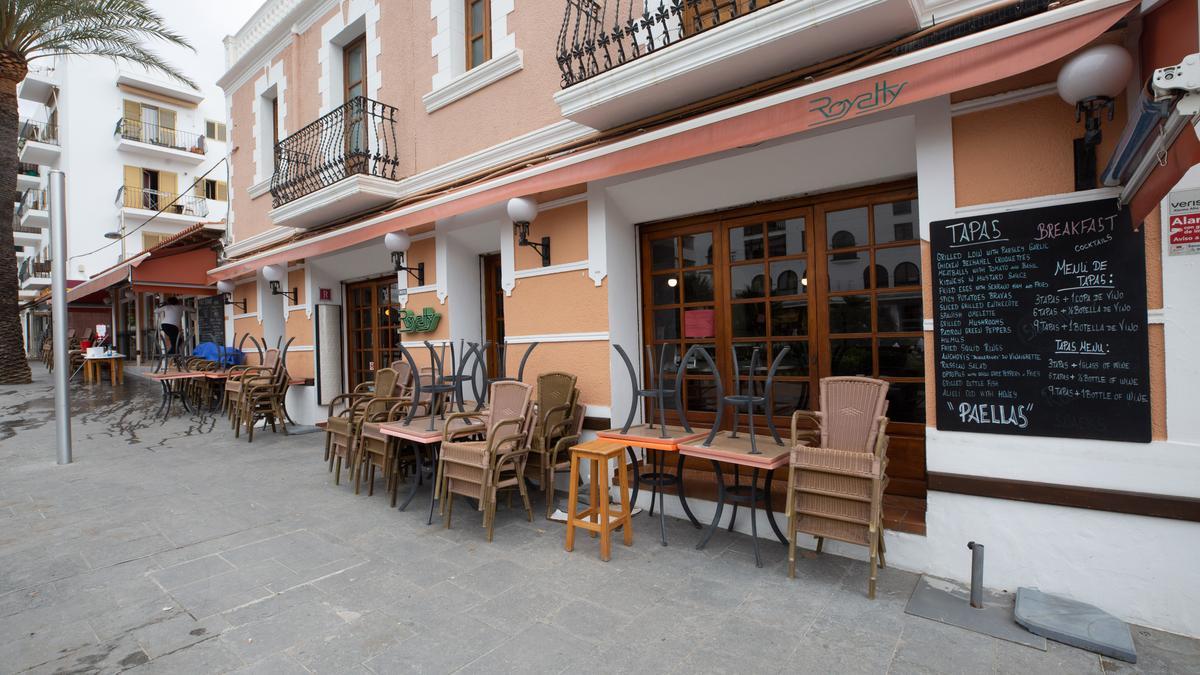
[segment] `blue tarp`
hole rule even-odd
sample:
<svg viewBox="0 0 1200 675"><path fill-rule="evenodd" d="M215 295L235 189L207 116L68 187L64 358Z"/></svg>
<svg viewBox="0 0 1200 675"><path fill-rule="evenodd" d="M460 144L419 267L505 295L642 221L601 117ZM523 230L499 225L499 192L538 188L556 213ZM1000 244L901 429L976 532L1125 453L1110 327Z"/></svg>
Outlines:
<svg viewBox="0 0 1200 675"><path fill-rule="evenodd" d="M193 349L193 355L205 359L219 362L225 365L241 365L244 361L244 353L237 349L232 347L223 347L211 342L202 342Z"/></svg>

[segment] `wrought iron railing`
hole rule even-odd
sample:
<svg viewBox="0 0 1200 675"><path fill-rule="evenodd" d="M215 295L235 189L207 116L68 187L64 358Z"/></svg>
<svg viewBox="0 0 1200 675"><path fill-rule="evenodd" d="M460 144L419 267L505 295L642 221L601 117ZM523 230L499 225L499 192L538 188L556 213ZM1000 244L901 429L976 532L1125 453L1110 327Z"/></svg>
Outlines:
<svg viewBox="0 0 1200 675"><path fill-rule="evenodd" d="M399 153L395 128L398 109L365 97L356 97L293 134L279 141L275 148L275 168L271 181L272 206L277 207L314 192L354 175L368 175L394 180L399 178Z"/></svg>
<svg viewBox="0 0 1200 675"><path fill-rule="evenodd" d="M36 177L40 175L40 170L39 165L26 162L18 162L18 175L32 176Z"/></svg>
<svg viewBox="0 0 1200 675"><path fill-rule="evenodd" d="M12 227L14 234L20 234L41 235L42 232L40 228L17 225L13 225Z"/></svg>
<svg viewBox="0 0 1200 675"><path fill-rule="evenodd" d="M40 122L32 120L26 120L22 122L18 137L18 141L19 147L23 147L26 142L33 141L55 145L59 144L58 130L57 125L46 122Z"/></svg>
<svg viewBox="0 0 1200 675"><path fill-rule="evenodd" d="M202 134L181 130L132 118L122 118L116 123L115 133L120 135L124 139L204 155L206 151L205 138Z"/></svg>
<svg viewBox="0 0 1200 675"><path fill-rule="evenodd" d="M36 261L31 258L27 258L19 265L19 282L23 283L32 277L49 278L51 275L51 261Z"/></svg>
<svg viewBox="0 0 1200 675"><path fill-rule="evenodd" d="M566 9L557 44L557 61L562 73L562 87L566 88L611 69L672 45L687 38L784 0L566 0Z"/></svg>
<svg viewBox="0 0 1200 675"><path fill-rule="evenodd" d="M42 189L28 189L22 195L17 212L17 217L21 218L30 210L48 210L48 203L46 190Z"/></svg>
<svg viewBox="0 0 1200 675"><path fill-rule="evenodd" d="M122 186L118 191L116 200L117 204L124 207L156 211L162 210L166 213L198 217L204 217L208 215L208 207L207 200L187 193L182 195L153 189L127 186Z"/></svg>

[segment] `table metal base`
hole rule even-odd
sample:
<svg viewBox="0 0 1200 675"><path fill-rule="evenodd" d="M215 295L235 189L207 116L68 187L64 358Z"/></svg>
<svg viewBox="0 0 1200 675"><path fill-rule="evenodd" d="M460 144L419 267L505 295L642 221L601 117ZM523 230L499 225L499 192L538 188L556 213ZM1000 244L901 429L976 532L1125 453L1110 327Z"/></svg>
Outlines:
<svg viewBox="0 0 1200 675"><path fill-rule="evenodd" d="M701 525L692 512L686 500L683 479L683 471L684 457L679 454L675 473L666 473L663 455L667 451L654 451L653 472L644 473L640 471L640 463L633 446L627 446L627 451L633 465L632 494L630 504L631 510L636 503L640 486L644 484L652 489L651 504L648 513L651 518L654 514L654 501L657 496L659 513L661 545L668 546L665 528L665 487L676 486L678 498L685 513L695 528L699 529Z"/></svg>
<svg viewBox="0 0 1200 675"><path fill-rule="evenodd" d="M735 486L727 486L719 461L710 460L713 466L718 488L716 512L702 540L695 547L703 550L719 526L725 503L730 503L734 507L728 526L729 532L733 529L739 504L748 504L750 508L752 539L757 568L763 567L757 533L757 510L759 503L763 505L770 525L780 543L786 546L788 541L777 524L772 506L771 487L774 470L766 470L764 486L761 492L758 486L759 468L753 468L750 485L740 485L740 471L735 471Z"/></svg>
<svg viewBox="0 0 1200 675"><path fill-rule="evenodd" d="M156 414L165 418L170 416L171 407L173 400L177 398L181 403L184 408L189 414L194 412L188 404L186 392L182 383L187 382L187 378L161 379L160 384L162 388L162 397L160 407ZM165 416L163 413L165 408Z"/></svg>

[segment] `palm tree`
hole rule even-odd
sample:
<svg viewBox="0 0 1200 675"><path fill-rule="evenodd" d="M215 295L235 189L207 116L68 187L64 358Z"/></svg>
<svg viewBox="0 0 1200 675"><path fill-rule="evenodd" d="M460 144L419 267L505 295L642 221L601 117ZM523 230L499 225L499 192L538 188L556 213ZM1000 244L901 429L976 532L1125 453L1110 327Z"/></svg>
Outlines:
<svg viewBox="0 0 1200 675"><path fill-rule="evenodd" d="M146 0L0 0L0 384L18 384L31 382L31 373L26 359L19 316L18 293L19 285L13 231L13 200L8 196L15 195L18 164L17 144L19 116L16 88L27 74L29 62L35 59L62 56L101 56L142 65L193 87L194 83L144 46L147 41L156 40L192 49L185 38L166 27L161 16L146 5ZM56 251L54 255L67 255L66 251Z"/></svg>

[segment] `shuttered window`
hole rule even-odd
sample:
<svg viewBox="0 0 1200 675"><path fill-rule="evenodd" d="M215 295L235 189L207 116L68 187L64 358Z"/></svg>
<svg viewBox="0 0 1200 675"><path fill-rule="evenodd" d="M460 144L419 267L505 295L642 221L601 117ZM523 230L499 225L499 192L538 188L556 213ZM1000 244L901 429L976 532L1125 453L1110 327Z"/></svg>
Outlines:
<svg viewBox="0 0 1200 675"><path fill-rule="evenodd" d="M223 181L206 179L196 185L195 190L196 196L201 198L219 201L227 201L227 184Z"/></svg>
<svg viewBox="0 0 1200 675"><path fill-rule="evenodd" d="M225 142L226 140L227 129L225 124L221 122L210 120L206 120L206 137L214 141Z"/></svg>

